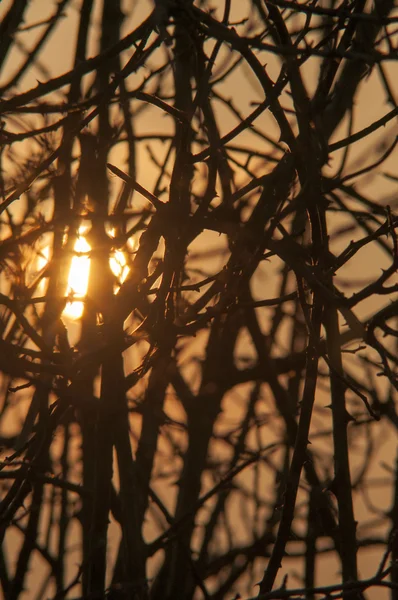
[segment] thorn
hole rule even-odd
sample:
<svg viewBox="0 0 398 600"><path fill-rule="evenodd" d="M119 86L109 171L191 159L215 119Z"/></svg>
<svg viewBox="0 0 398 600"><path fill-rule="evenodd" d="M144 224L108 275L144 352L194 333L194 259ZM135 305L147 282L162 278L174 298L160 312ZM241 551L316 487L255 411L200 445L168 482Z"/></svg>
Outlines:
<svg viewBox="0 0 398 600"><path fill-rule="evenodd" d="M356 420L346 409L345 411L345 415L346 423L352 422L356 422Z"/></svg>

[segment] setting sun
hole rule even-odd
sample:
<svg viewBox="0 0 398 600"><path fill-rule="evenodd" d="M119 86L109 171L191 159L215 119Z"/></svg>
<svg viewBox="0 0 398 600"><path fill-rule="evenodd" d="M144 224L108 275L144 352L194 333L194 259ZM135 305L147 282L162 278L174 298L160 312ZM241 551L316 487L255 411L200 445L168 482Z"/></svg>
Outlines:
<svg viewBox="0 0 398 600"><path fill-rule="evenodd" d="M72 319L76 320L82 317L84 308L84 299L87 293L90 271L90 259L89 254L91 247L84 235L87 231L86 228L81 228L74 246L74 252L77 254L72 258L68 280L67 293L68 301L62 315ZM121 285L125 280L129 271L125 255L121 250L116 250L109 256L109 261L110 267L117 281L114 292L117 293ZM113 237L111 232L109 233Z"/></svg>
<svg viewBox="0 0 398 600"><path fill-rule="evenodd" d="M68 279L67 296L74 299L67 302L63 315L73 319L78 319L82 316L84 308L84 303L82 300L85 296L87 292L90 269L90 259L87 253L92 249L84 236L79 235L76 240L74 251L78 254L72 258L70 270Z"/></svg>

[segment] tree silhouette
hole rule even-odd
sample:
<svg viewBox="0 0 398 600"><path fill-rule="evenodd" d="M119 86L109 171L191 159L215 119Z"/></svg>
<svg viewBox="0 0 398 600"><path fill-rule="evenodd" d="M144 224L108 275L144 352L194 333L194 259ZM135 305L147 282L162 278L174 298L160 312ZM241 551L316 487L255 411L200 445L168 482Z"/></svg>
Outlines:
<svg viewBox="0 0 398 600"><path fill-rule="evenodd" d="M394 0L332 0L162 1L137 3L130 0L31 2L15 0L0 7L1 129L0 316L1 423L0 584L4 598L163 600L247 598L379 598L382 592L398 599L398 482L396 461L397 399L397 182L397 105L398 13ZM80 294L70 275L79 258L90 265L86 291ZM82 307L80 319L70 313L78 301Z"/></svg>

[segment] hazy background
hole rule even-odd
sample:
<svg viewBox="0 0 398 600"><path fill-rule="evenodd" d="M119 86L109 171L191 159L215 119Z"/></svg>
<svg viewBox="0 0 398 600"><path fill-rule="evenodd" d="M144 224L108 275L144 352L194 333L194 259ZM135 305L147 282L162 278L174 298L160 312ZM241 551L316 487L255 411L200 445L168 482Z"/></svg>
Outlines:
<svg viewBox="0 0 398 600"><path fill-rule="evenodd" d="M29 68L19 84L19 93L36 86L37 80L44 81L72 69L80 3L76 1L68 4L60 21L41 53L40 59L34 68ZM380 484L372 489L368 505L357 496L355 507L356 517L364 531L368 522L372 521L376 533L375 512L370 516L369 506L377 507L381 514L391 506L393 494L389 469L394 469L397 455L396 431L384 420L380 425L373 440L374 451L368 473L368 480L379 480ZM389 109L376 67L372 74L362 85L357 98L353 131L359 131L384 115ZM387 264L387 259L375 244L369 244L349 263L349 267L341 269L336 281L343 291L380 272ZM236 75L226 80L222 87L225 98L232 97L244 117L253 109L253 102L262 100L262 93L247 67L243 66ZM351 147L348 172L358 170L373 160L373 150L386 147L398 133L397 121L393 120L387 126ZM396 184L385 176L386 172L397 176L397 154L393 153L376 175L366 176L360 181L360 190L369 197L385 198L385 204L397 205ZM0 75L0 86L4 84L25 59L43 29L39 27L19 33ZM325 398L320 390L313 419L312 442L319 452L331 453L330 438L321 434L330 427L324 410ZM160 111L154 109L143 113L135 122L136 135L173 131L173 122ZM8 412L0 425L2 434L18 431L29 402L25 392L16 393L13 410ZM142 21L152 10L152 2L127 0L124 4L125 17L122 35ZM25 21L26 26L46 20L56 7L52 2L35 0L29 3ZM152 190L156 171L144 148L138 154L138 181L145 187ZM239 393L239 387L234 389L225 405L225 418L228 425L239 422L241 411L241 398L246 395L246 388L242 385L242 397ZM339 566L334 556L326 555L319 563L318 582L324 584L338 580ZM381 554L377 549L363 550L359 553L360 576L364 578L374 574ZM87 55L92 56L97 53L102 2L98 1L95 6ZM363 463L364 443L362 435L356 440L355 429L351 429L353 448L351 456L353 478ZM385 306L385 298L375 296L354 308L358 318L365 318L378 307ZM220 103L218 113L221 135L227 132L238 122L236 117ZM278 142L277 130L268 111L255 122L256 127ZM320 62L315 58L308 61L303 69L308 90L314 89ZM204 247L216 250L226 242L218 236L208 232L195 244L199 251ZM276 288L268 267L261 286L253 292L259 296L273 297ZM245 131L238 141L265 151L265 142L253 133ZM385 67L398 102L398 66L396 61L392 61ZM125 166L126 149L122 143L112 151L111 162L123 170ZM233 0L231 20L239 21L247 12L248 2ZM30 115L8 123L8 129L18 133L27 122L35 127L35 115ZM267 56L267 69L270 76L276 79L280 66L280 60L272 54ZM343 153L342 149L334 153L325 173L332 174L338 170ZM35 141L14 143L13 150L19 156L28 155ZM66 319L72 344L79 339L79 323ZM35 598L36 566L31 571L29 581L30 589L25 592L24 598ZM11 558L20 542L16 534L7 535L6 542ZM336 254L350 241L350 232L339 239L333 249L333 230L331 231L332 248ZM334 134L332 142L348 136L346 119ZM171 488L169 498L164 489L159 491L165 504L172 509L174 494ZM177 418L182 417L171 396L166 410ZM368 598L381 599L388 596L387 590L377 589L368 594ZM280 575L284 575L288 563L291 576L289 583L293 586L295 567L293 562L285 563ZM208 268L214 263L214 272L220 268L222 254L209 259ZM3 0L0 6L0 21L9 8L12 0ZM79 551L70 554L71 574L75 572ZM18 206L26 200L22 197L12 205L12 212L18 219ZM346 224L344 218L336 215L334 226L338 230ZM114 176L109 176L115 195L120 187ZM164 152L161 145L153 146L160 161ZM244 537L245 531L241 521L237 516L237 530ZM224 2L216 0L212 3L222 14ZM93 73L84 77L84 83L87 87L93 82ZM63 100L62 93L51 94L51 101ZM196 345L199 356L203 345L199 335ZM6 238L8 229L3 221L1 236ZM282 104L287 106L291 99L283 93ZM139 430L139 420L134 418L131 425ZM40 558L35 556L35 563L40 572ZM16 166L10 161L6 167L12 171ZM70 534L70 546L73 547L73 528ZM136 194L135 201L138 207L142 201ZM146 533L150 538L153 533L150 525ZM51 214L52 207L49 200L46 210ZM263 566L258 565L258 574L260 579ZM270 410L264 398L264 411ZM130 50L124 53L125 61L130 55ZM113 536L118 536L117 528L113 527ZM261 484L265 489L268 482L264 480ZM280 267L275 260L274 271ZM251 350L248 346L246 353L249 357ZM115 559L110 552L109 561ZM41 211L47 206L43 202Z"/></svg>

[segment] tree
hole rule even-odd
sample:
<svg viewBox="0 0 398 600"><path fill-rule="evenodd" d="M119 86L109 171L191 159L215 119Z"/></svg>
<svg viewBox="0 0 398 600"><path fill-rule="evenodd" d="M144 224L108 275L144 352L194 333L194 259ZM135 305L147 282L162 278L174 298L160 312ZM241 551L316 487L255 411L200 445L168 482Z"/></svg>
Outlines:
<svg viewBox="0 0 398 600"><path fill-rule="evenodd" d="M397 217L396 132L397 12L394 1L277 0L226 2L172 0L144 3L86 0L39 3L16 0L3 4L0 31L1 101L1 433L1 528L0 583L4 598L170 599L252 597L277 598L376 598L384 587L395 600L398 596L398 484L394 439L397 427Z"/></svg>

